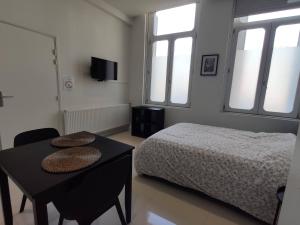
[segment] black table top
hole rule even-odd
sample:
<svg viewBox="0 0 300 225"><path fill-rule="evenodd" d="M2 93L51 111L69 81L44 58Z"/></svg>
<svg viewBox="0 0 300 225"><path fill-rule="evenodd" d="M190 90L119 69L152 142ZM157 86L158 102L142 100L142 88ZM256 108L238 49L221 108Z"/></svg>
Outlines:
<svg viewBox="0 0 300 225"><path fill-rule="evenodd" d="M41 162L45 157L60 149L50 145L50 140L48 140L32 144L6 150L0 151L0 166L4 172L8 175L29 198L32 199L39 197L41 198L49 192L71 180L94 168L109 162L123 155L130 153L135 147L125 144L103 137L96 135L96 141L89 145L100 149L102 156L98 162L87 168L76 172L65 174L52 174L45 171L41 168Z"/></svg>

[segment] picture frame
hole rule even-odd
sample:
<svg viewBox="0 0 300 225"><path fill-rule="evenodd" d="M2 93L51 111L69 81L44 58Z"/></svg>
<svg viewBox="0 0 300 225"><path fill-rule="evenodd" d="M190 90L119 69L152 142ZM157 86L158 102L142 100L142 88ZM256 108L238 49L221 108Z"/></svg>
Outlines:
<svg viewBox="0 0 300 225"><path fill-rule="evenodd" d="M201 76L216 76L218 72L218 66L219 58L219 54L212 54L208 55L204 55L202 56L201 71Z"/></svg>

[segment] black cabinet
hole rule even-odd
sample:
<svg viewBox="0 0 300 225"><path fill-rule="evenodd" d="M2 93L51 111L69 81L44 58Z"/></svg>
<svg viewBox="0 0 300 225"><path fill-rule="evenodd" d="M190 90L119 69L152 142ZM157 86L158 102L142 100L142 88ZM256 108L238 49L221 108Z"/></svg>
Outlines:
<svg viewBox="0 0 300 225"><path fill-rule="evenodd" d="M163 129L164 129L164 110L163 108L153 107L139 106L137 107L133 107L132 110L132 135L135 136L146 138Z"/></svg>

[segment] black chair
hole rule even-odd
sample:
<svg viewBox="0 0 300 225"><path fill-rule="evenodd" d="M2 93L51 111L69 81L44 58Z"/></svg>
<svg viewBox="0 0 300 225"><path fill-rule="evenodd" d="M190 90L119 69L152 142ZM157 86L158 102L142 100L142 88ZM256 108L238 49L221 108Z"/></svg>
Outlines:
<svg viewBox="0 0 300 225"><path fill-rule="evenodd" d="M44 129L40 129L28 131L18 134L14 139L14 147L16 147L33 143L49 139L59 137L60 135L58 131L56 129L52 128L42 128ZM24 210L27 198L24 194L22 200L22 201L20 209L20 213L22 213Z"/></svg>
<svg viewBox="0 0 300 225"><path fill-rule="evenodd" d="M59 221L59 225L62 225L64 219L71 220L76 220L79 225L89 225L100 216L115 205L122 225L127 225L122 211L118 197L124 186L130 170L130 156L124 156L124 157L99 168L95 169L88 173L80 180L74 180L66 190L62 190L61 194L53 202L61 216Z"/></svg>

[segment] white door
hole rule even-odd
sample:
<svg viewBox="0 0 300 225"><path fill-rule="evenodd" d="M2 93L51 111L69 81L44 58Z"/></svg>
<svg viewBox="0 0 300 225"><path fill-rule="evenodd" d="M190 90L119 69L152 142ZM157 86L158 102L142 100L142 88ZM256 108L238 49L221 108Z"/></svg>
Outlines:
<svg viewBox="0 0 300 225"><path fill-rule="evenodd" d="M2 142L2 148L5 149L13 146L13 138L19 133L28 130L46 127L59 128L59 113L57 77L56 66L54 62L55 57L53 51L55 48L54 39L50 37L32 31L6 24L0 22L0 91L4 97L3 100L3 106L0 106L0 131Z"/></svg>

